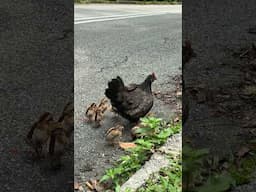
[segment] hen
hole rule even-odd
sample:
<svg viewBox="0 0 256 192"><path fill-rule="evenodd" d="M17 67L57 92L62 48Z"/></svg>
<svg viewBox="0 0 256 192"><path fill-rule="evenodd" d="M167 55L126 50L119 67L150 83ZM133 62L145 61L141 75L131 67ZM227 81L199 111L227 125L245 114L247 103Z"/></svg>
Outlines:
<svg viewBox="0 0 256 192"><path fill-rule="evenodd" d="M108 87L105 91L105 95L110 99L112 106L118 114L132 122L137 122L140 118L145 116L151 109L153 105L153 97L152 93L151 86L154 80L156 80L156 76L153 72L152 74L148 75L146 79L140 84L132 84L128 86L125 86L122 79L118 76L116 77L118 78L113 79L108 83Z"/></svg>

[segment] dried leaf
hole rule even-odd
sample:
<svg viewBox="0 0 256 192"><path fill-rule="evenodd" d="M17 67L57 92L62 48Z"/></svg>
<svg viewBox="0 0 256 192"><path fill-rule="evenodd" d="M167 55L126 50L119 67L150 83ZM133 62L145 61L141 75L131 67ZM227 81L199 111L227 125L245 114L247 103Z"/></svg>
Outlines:
<svg viewBox="0 0 256 192"><path fill-rule="evenodd" d="M74 184L74 188L75 190L79 190L80 184L76 182Z"/></svg>
<svg viewBox="0 0 256 192"><path fill-rule="evenodd" d="M80 185L78 190L80 191L84 191L83 187L81 186Z"/></svg>
<svg viewBox="0 0 256 192"><path fill-rule="evenodd" d="M90 181L88 181L87 180L86 185L90 191L104 192L102 191L104 191L104 187L101 185L100 184L97 180L90 179Z"/></svg>
<svg viewBox="0 0 256 192"><path fill-rule="evenodd" d="M177 97L181 97L182 96L182 92L181 91L177 91L176 95Z"/></svg>
<svg viewBox="0 0 256 192"><path fill-rule="evenodd" d="M119 146L123 149L134 148L136 147L136 144L132 142L119 142Z"/></svg>
<svg viewBox="0 0 256 192"><path fill-rule="evenodd" d="M93 185L89 182L88 181L85 183L87 187L91 190L94 190L95 189Z"/></svg>
<svg viewBox="0 0 256 192"><path fill-rule="evenodd" d="M242 147L242 149L241 147L237 153L237 156L240 158L244 157L250 150L248 147Z"/></svg>

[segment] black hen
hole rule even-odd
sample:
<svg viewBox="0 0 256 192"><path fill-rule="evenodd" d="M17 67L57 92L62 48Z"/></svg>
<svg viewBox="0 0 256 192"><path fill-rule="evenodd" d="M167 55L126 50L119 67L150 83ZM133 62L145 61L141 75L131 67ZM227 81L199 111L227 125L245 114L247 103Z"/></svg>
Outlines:
<svg viewBox="0 0 256 192"><path fill-rule="evenodd" d="M112 106L117 112L118 113L125 118L133 122L137 122L140 118L145 116L151 109L153 105L153 97L151 87L152 82L157 79L156 78L154 73L150 74L152 75L148 75L146 79L140 84L132 84L127 87L124 84L122 79L118 76L117 78L113 79L108 83L108 87L105 92L105 95L110 99Z"/></svg>

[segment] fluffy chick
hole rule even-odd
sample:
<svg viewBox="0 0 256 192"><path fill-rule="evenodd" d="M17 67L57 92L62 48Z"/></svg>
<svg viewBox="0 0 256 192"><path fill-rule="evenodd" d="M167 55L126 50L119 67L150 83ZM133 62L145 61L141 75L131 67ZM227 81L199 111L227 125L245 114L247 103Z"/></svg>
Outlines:
<svg viewBox="0 0 256 192"><path fill-rule="evenodd" d="M110 108L109 102L108 104L108 99L104 97L100 102L99 106L98 104L98 109L99 109L103 112L101 113L106 113L104 112Z"/></svg>
<svg viewBox="0 0 256 192"><path fill-rule="evenodd" d="M132 127L131 131L131 135L133 139L138 138L139 137L139 133L138 135L137 130L141 127L137 126L133 126L135 127Z"/></svg>
<svg viewBox="0 0 256 192"><path fill-rule="evenodd" d="M141 122L132 127L131 131L131 135L133 139L140 137L141 137L144 135L140 133L137 131L141 128L144 128L143 122L142 124Z"/></svg>
<svg viewBox="0 0 256 192"><path fill-rule="evenodd" d="M61 124L60 124L51 132L51 136L49 140L48 149L49 157L50 155L51 168L55 169L60 168L61 164L61 158L65 151L66 147L69 143L69 139L68 134L63 128Z"/></svg>
<svg viewBox="0 0 256 192"><path fill-rule="evenodd" d="M86 115L86 121L88 122L92 122L96 119L95 118L97 107L98 106L94 103L93 103L87 108L86 112L85 117Z"/></svg>
<svg viewBox="0 0 256 192"><path fill-rule="evenodd" d="M95 126L97 127L101 126L101 123L104 117L104 115L103 111L99 108L96 109L95 117L94 122L95 120Z"/></svg>
<svg viewBox="0 0 256 192"><path fill-rule="evenodd" d="M67 132L68 136L70 136L74 130L74 107L73 103L69 102L70 103L67 103L58 121L59 123L60 121L62 125L66 132Z"/></svg>
<svg viewBox="0 0 256 192"><path fill-rule="evenodd" d="M48 112L46 112L40 116L39 120L34 123L29 132L27 135L26 141L33 147L38 157L39 157L42 155L43 145L46 144L47 141L50 136L52 127L49 125L53 122L53 118L52 115Z"/></svg>
<svg viewBox="0 0 256 192"><path fill-rule="evenodd" d="M106 133L106 141L110 144L115 145L113 144L118 144L118 143L120 140L122 136L122 134L124 127L122 125L118 125L109 129L108 130Z"/></svg>

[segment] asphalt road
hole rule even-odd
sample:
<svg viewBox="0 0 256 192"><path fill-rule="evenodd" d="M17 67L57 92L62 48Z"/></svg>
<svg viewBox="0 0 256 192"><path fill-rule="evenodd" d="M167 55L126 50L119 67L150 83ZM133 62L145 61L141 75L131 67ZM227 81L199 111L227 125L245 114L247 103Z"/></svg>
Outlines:
<svg viewBox="0 0 256 192"><path fill-rule="evenodd" d="M32 148L25 143L24 139L34 122L46 111L53 113L54 118L58 118L66 103L73 100L73 25L73 2L67 1L37 1L18 2L2 1L0 8L1 25L0 30L1 37L0 62L0 104L1 102L0 117L0 179L1 191L6 192L27 192L31 191L44 192L54 191L63 192L68 192L73 191L73 145L70 146L63 158L63 167L57 171L51 171L49 168L49 159L43 159L36 161L32 160Z"/></svg>
<svg viewBox="0 0 256 192"><path fill-rule="evenodd" d="M75 64L75 76L74 74L75 85L75 180L79 182L87 180L93 177L99 177L108 166L122 154L121 150L106 145L104 138L104 132L115 123L111 119L112 114L108 113L101 128L94 128L82 121L85 111L86 106L93 102L97 102L103 97L107 82L118 75L122 77L125 83L138 83L143 81L148 74L154 71L158 79L153 85L153 91L157 91L166 92L174 89L174 85L170 79L173 77L181 74L181 6L149 6L127 5L80 5L75 7L75 40L74 44ZM174 109L156 98L152 112L157 116L168 119L173 114ZM122 140L126 141L130 139L127 130ZM126 121L121 119L122 122L128 125Z"/></svg>

